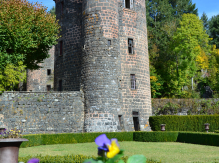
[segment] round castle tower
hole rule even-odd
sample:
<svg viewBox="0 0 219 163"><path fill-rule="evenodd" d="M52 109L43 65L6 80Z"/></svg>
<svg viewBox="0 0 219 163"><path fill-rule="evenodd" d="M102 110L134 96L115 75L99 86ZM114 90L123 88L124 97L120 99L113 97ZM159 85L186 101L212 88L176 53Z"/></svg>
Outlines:
<svg viewBox="0 0 219 163"><path fill-rule="evenodd" d="M54 73L54 84L55 90L66 91L83 91L85 100L85 132L114 131L128 131L139 130L143 131L150 130L148 119L152 114L151 103L149 64L149 60L147 42L147 36L145 2L144 0L82 0L54 0L56 3L56 14L62 27L61 36L59 43L56 47Z"/></svg>

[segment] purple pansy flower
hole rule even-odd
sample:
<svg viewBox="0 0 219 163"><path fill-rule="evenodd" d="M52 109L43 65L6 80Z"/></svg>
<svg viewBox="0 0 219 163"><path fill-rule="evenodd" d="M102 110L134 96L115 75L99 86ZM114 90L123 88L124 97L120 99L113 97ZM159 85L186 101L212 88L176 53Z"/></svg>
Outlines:
<svg viewBox="0 0 219 163"><path fill-rule="evenodd" d="M39 163L39 159L35 158L33 158L31 159L26 163Z"/></svg>
<svg viewBox="0 0 219 163"><path fill-rule="evenodd" d="M107 138L108 137L104 134L103 134L99 136L95 139L95 143L99 146L98 149L98 155L102 156L105 155L106 157L106 152L109 152L109 146L111 145L112 141L115 141L118 146L119 146L118 144L118 140L116 139L111 139L111 140Z"/></svg>

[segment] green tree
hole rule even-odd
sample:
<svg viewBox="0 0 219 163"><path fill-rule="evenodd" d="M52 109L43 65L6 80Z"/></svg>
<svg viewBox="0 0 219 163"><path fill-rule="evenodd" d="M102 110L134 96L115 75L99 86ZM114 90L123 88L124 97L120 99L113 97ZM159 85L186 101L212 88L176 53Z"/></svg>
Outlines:
<svg viewBox="0 0 219 163"><path fill-rule="evenodd" d="M201 19L203 22L204 29L206 30L206 33L208 33L208 26L209 28L208 22L208 18L205 12L204 11L201 17Z"/></svg>
<svg viewBox="0 0 219 163"><path fill-rule="evenodd" d="M210 40L203 27L203 22L194 14L183 14L182 19L179 24L181 26L177 28L177 29L173 36L173 40L172 40L170 48L172 52L171 55L171 60L169 60L167 64L168 66L168 73L165 75L167 76L166 81L169 81L168 84L169 89L171 90L171 94L177 93L178 97L179 96L185 93L181 90L183 86L190 86L191 84L191 78L195 76L197 72L199 64L201 70L203 67L200 66L200 61L198 65L198 56L204 57L202 50L206 52L210 52L210 47L208 44L209 40ZM202 61L201 64L203 66Z"/></svg>
<svg viewBox="0 0 219 163"><path fill-rule="evenodd" d="M60 27L54 16L46 12L46 8L37 3L31 4L25 0L1 0L0 9L0 71L3 72L7 64L11 64L17 66L19 61L22 61L26 68L31 69L31 70L41 68L37 65L45 59L49 57L48 52L52 45L57 44L58 35L59 33Z"/></svg>
<svg viewBox="0 0 219 163"><path fill-rule="evenodd" d="M173 36L176 30L179 25L179 21L184 13L192 13L197 14L197 10L194 4L189 0L146 0L146 14L147 18L148 38L148 43L150 63L150 71L153 72L152 68L156 70L157 78L159 75L162 82L163 80L163 86L159 91L162 96L167 95L170 90L168 90L167 83L170 81L165 81L165 78L168 71L168 65L166 64L169 60L173 60L173 56L171 55L170 44L172 42Z"/></svg>
<svg viewBox="0 0 219 163"><path fill-rule="evenodd" d="M22 81L26 80L26 68L25 70L26 66L22 64L24 63L21 61L19 61L18 64L18 66L16 66L12 64L7 64L5 70L4 68L4 72L0 72L0 92L5 91L7 91L13 89L15 85L16 85L20 82L24 82Z"/></svg>
<svg viewBox="0 0 219 163"><path fill-rule="evenodd" d="M214 39L210 42L212 45L216 45L217 50L219 47L219 15L215 16L213 16L209 21L209 29L210 37Z"/></svg>
<svg viewBox="0 0 219 163"><path fill-rule="evenodd" d="M51 10L47 12L55 16L55 7L53 5L52 9L49 9Z"/></svg>

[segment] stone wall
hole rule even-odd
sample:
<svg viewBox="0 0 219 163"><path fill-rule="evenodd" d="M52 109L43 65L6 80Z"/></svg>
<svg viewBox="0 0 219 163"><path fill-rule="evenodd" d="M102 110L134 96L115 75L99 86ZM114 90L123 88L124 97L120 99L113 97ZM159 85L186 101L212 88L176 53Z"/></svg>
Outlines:
<svg viewBox="0 0 219 163"><path fill-rule="evenodd" d="M207 99L152 99L152 115L196 115L204 114L208 115L213 114L219 114L219 99L217 98L211 98Z"/></svg>
<svg viewBox="0 0 219 163"><path fill-rule="evenodd" d="M78 91L76 92L64 92L60 93L56 92L51 93L43 92L4 92L0 97L0 127L4 126L8 129L16 128L23 129L23 134L48 133L64 133L83 132L84 122L84 98L83 93Z"/></svg>

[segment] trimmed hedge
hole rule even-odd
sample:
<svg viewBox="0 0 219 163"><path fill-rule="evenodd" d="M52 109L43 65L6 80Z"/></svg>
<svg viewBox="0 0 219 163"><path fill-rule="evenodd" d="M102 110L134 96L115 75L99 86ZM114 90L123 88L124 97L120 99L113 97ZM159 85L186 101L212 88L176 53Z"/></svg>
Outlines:
<svg viewBox="0 0 219 163"><path fill-rule="evenodd" d="M98 157L92 156L76 155L59 156L58 155L56 156L47 156L49 155L45 156L38 155L34 157L33 156L21 157L19 157L18 161L21 162L26 162L32 158L36 158L40 159L40 163L83 163L84 160L91 158L95 159ZM147 159L146 163L162 163L160 162L149 159ZM127 162L128 158L128 156L125 156L121 158L123 161Z"/></svg>
<svg viewBox="0 0 219 163"><path fill-rule="evenodd" d="M205 128L204 124L207 123L211 124L210 125L209 128L209 132L214 132L214 131L219 129L219 115L191 115L186 116L170 115L166 115L162 116L150 116L149 118L149 122L150 126L153 131L160 131L161 129L160 124L166 124L165 129L167 131L192 131L205 132Z"/></svg>
<svg viewBox="0 0 219 163"><path fill-rule="evenodd" d="M215 146L219 146L219 134L217 133L209 133L191 132L169 131L143 132L139 131L140 132L115 132L105 133L109 139L116 138L120 141L130 141L151 142L183 142L197 144L210 145ZM94 142L95 138L104 133L69 133L67 134L50 134L28 135L24 135L23 137L29 140L28 142L24 142L21 144L21 148L41 145L62 144L70 144L79 143Z"/></svg>
<svg viewBox="0 0 219 163"><path fill-rule="evenodd" d="M28 142L24 142L21 144L21 148L35 146L42 145L61 144L70 144L79 143L94 142L95 138L103 133L65 133L63 134L42 134L28 135L24 135L23 138L25 138L29 140ZM108 132L110 133L105 133L106 134L108 138L117 138L119 142L120 141L133 141L133 132Z"/></svg>
<svg viewBox="0 0 219 163"><path fill-rule="evenodd" d="M217 133L209 133L191 132L186 132L168 131L170 132L163 131L165 132L159 131L155 131L157 132L134 132L133 135L133 141L148 142L179 142L197 144L204 145L219 146L219 134Z"/></svg>
<svg viewBox="0 0 219 163"><path fill-rule="evenodd" d="M177 137L177 142L181 142L188 143L204 145L219 146L219 134L217 133L205 133L191 132L187 133L189 132L179 132L178 139Z"/></svg>
<svg viewBox="0 0 219 163"><path fill-rule="evenodd" d="M38 158L40 161L40 163L81 163L85 160L91 158L97 159L96 158L98 157L92 156L76 155L72 155L60 156L56 155L58 156L53 156L45 155L47 156L38 155L36 156L31 156L23 157L19 157L18 162L23 162L25 163L32 158Z"/></svg>
<svg viewBox="0 0 219 163"><path fill-rule="evenodd" d="M176 142L178 136L178 132L165 132L160 131L156 132L134 132L133 135L133 139L134 141L147 142Z"/></svg>

